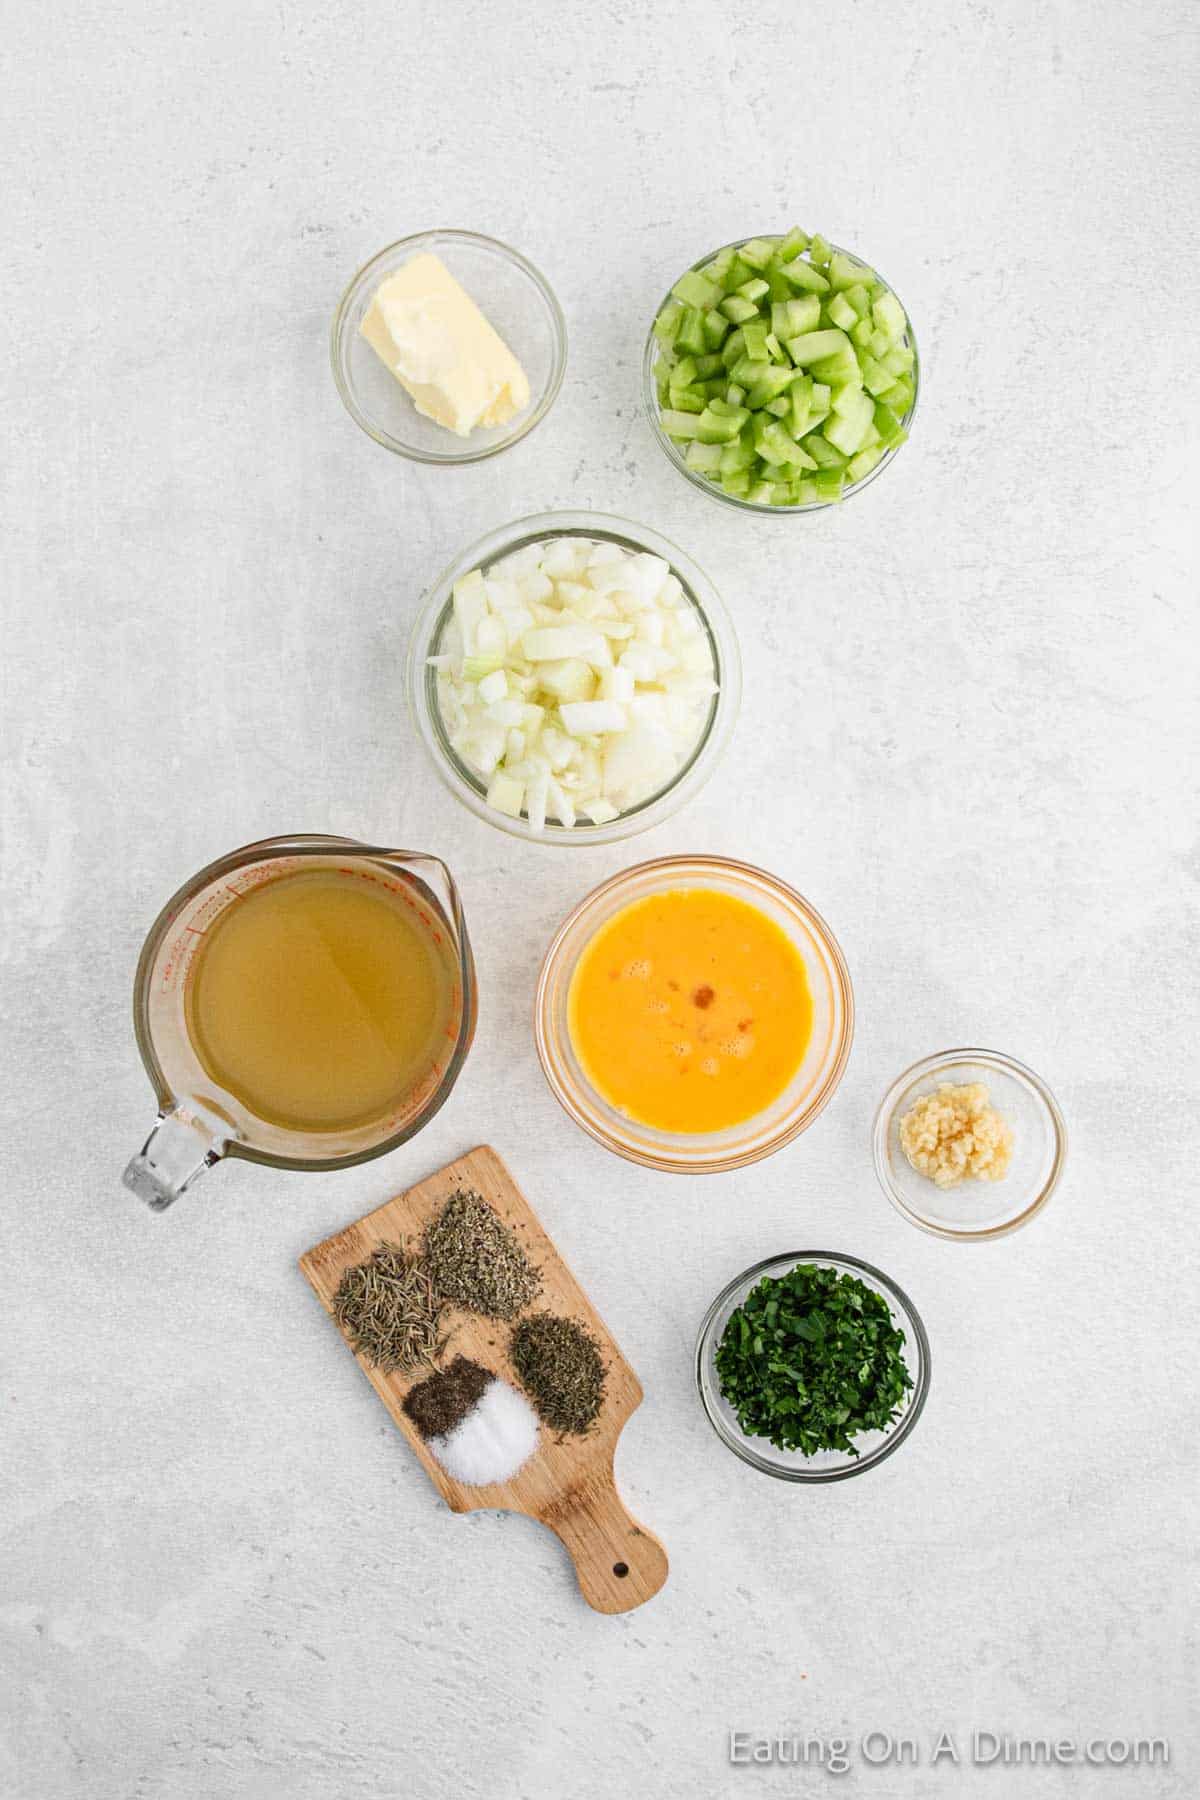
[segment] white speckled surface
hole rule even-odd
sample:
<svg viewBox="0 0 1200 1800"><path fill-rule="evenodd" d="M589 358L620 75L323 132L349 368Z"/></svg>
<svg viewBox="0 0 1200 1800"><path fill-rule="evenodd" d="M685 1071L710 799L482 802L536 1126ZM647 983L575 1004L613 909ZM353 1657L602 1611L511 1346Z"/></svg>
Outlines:
<svg viewBox="0 0 1200 1800"><path fill-rule="evenodd" d="M0 1792L17 1800L340 1800L820 1792L827 1774L726 1766L726 1730L915 1733L924 1762L901 1773L851 1764L847 1795L1196 1793L1196 674L1196 16L1185 0L825 7L614 4L175 6L96 3L10 12L6 33L3 588L4 1323L0 1492ZM238 842L286 829L332 829L440 851L460 878L482 968L482 1026L464 1080L428 1134L386 1161L323 1179L228 1166L159 1220L117 1186L153 1111L128 1028L128 985L144 927L183 876ZM401 648L422 587L464 542L499 521L557 503L628 512L678 538L717 581L740 625L749 698L728 762L686 815L621 850L540 855L475 822L429 777L403 712ZM301 1281L299 1251L482 1137L509 1158L646 1383L618 1460L626 1497L671 1549L672 1580L651 1606L617 1621L587 1611L556 1541L523 1519L446 1514ZM770 865L812 897L840 933L857 985L859 1032L844 1087L808 1137L753 1172L686 1183L619 1165L571 1129L544 1089L527 1026L539 953L567 905L608 871L670 849L725 850ZM640 414L638 370L647 315L669 279L708 245L798 219L879 262L914 315L927 374L914 442L867 496L817 519L745 520L694 493L666 464ZM437 222L508 237L543 266L569 315L571 366L555 412L513 453L457 474L404 466L354 430L329 381L324 336L342 282L389 238ZM931 1403L904 1452L863 1480L804 1494L758 1478L719 1449L692 1391L692 1334L715 1288L759 1255L800 1245L848 1249L885 1266L923 1310L935 1358ZM869 1166L868 1125L880 1090L912 1058L964 1040L1011 1050L1052 1082L1073 1131L1068 1179L1044 1217L1010 1240L970 1251L919 1235L885 1206ZM930 1769L927 1744L940 1725L1064 1736L1166 1734L1173 1762L1158 1771Z"/></svg>

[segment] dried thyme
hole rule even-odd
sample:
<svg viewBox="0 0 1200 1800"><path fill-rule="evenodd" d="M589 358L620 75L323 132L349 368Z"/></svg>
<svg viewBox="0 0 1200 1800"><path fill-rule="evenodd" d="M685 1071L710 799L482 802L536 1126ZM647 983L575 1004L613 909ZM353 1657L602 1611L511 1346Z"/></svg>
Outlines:
<svg viewBox="0 0 1200 1800"><path fill-rule="evenodd" d="M385 1373L434 1362L445 1341L438 1329L443 1308L425 1257L408 1253L401 1245L383 1243L365 1262L346 1269L333 1300L333 1315L354 1349Z"/></svg>
<svg viewBox="0 0 1200 1800"><path fill-rule="evenodd" d="M471 1312L505 1320L512 1319L540 1293L542 1273L529 1261L517 1241L492 1208L477 1192L463 1189L452 1194L425 1232L424 1251L439 1296Z"/></svg>
<svg viewBox="0 0 1200 1800"><path fill-rule="evenodd" d="M555 1432L585 1434L594 1422L603 1404L606 1374L599 1347L590 1332L575 1321L540 1311L520 1321L513 1331L510 1346L511 1361L542 1420Z"/></svg>

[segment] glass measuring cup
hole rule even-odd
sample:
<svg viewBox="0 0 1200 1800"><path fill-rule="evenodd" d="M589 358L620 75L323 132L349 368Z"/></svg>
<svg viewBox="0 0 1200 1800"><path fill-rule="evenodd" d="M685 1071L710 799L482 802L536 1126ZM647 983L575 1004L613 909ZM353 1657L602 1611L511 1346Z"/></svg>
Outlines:
<svg viewBox="0 0 1200 1800"><path fill-rule="evenodd" d="M134 1025L139 1050L158 1099L159 1117L143 1148L127 1165L123 1183L155 1210L162 1210L225 1155L292 1170L344 1168L384 1153L408 1140L440 1109L456 1081L473 1039L478 1008L474 964L457 889L446 866L434 856L366 845L350 839L306 834L264 840L233 852L196 874L169 900L152 927L140 955L134 986ZM190 970L206 930L247 892L286 875L318 868L353 875L378 883L409 906L445 953L456 980L445 1045L430 1070L381 1117L343 1130L306 1132L260 1119L236 1096L218 1085L202 1066L188 1032L185 1005Z"/></svg>

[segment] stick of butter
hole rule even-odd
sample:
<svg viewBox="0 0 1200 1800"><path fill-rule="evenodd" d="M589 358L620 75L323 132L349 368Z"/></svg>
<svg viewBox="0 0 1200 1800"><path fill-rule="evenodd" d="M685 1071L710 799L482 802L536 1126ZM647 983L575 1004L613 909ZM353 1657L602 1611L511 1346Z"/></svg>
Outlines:
<svg viewBox="0 0 1200 1800"><path fill-rule="evenodd" d="M418 412L460 436L467 437L476 427L502 425L529 404L529 383L519 361L440 260L432 254L419 254L381 283L359 327L364 337L410 396Z"/></svg>

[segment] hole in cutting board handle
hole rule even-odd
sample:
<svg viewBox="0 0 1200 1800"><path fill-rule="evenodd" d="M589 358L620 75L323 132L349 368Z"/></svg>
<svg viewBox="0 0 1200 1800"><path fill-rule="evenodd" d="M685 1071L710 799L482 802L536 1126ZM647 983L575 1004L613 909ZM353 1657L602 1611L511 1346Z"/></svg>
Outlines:
<svg viewBox="0 0 1200 1800"><path fill-rule="evenodd" d="M618 1562L613 1565L613 1574L620 1579L629 1575L629 1566L624 1562Z"/></svg>

